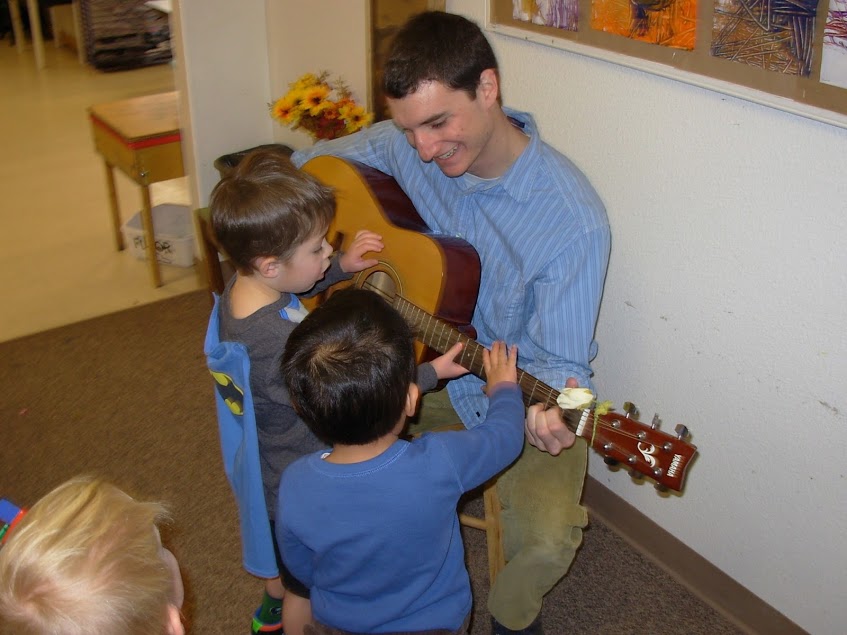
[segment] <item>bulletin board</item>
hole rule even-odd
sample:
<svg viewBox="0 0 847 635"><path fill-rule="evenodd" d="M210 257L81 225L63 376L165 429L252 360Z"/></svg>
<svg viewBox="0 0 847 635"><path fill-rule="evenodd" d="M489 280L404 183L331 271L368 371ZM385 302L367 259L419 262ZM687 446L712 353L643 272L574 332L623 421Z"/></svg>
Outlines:
<svg viewBox="0 0 847 635"><path fill-rule="evenodd" d="M759 103L847 129L847 0L489 0L486 28L491 31L631 67Z"/></svg>

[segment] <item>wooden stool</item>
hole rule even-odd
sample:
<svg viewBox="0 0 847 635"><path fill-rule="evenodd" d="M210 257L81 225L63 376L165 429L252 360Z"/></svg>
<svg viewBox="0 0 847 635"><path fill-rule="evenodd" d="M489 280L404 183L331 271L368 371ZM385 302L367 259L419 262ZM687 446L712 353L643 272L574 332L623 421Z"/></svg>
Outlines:
<svg viewBox="0 0 847 635"><path fill-rule="evenodd" d="M114 177L114 168L118 168L141 187L142 198L141 216L146 245L146 255L153 285L158 288L162 283L157 260L149 185L153 183L183 177L184 172L178 116L178 93L174 91L91 106L88 110L95 148L103 156L110 202L115 243L118 250L125 249Z"/></svg>
<svg viewBox="0 0 847 635"><path fill-rule="evenodd" d="M206 207L195 210L196 233L200 241L201 254L203 258L208 290L212 293L222 294L226 284L235 272L226 255L219 250L214 238L210 217L210 209ZM223 262L219 256L224 256Z"/></svg>
<svg viewBox="0 0 847 635"><path fill-rule="evenodd" d="M459 518L461 525L485 531L488 555L489 573L490 584L493 584L497 576L506 564L503 546L501 518L501 507L496 487L496 477L483 485L484 517L479 517L468 514L460 514Z"/></svg>
<svg viewBox="0 0 847 635"><path fill-rule="evenodd" d="M220 295L223 291L225 285L218 250L213 238L213 234L210 219L210 209L206 207L195 210L196 233L200 241L200 248L206 274L207 286L210 292Z"/></svg>

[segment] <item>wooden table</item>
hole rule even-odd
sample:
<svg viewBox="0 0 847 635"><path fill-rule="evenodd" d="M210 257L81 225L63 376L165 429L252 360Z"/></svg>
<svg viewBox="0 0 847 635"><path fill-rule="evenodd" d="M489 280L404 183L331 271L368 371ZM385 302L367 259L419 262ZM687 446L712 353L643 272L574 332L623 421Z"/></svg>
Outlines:
<svg viewBox="0 0 847 635"><path fill-rule="evenodd" d="M141 187L142 199L142 225L146 243L145 247L153 284L156 288L162 284L156 254L149 184L181 177L184 172L178 114L178 93L174 91L91 106L88 110L96 149L103 156L109 193L115 242L118 250L125 248L121 227L121 220L114 178L114 168L118 168Z"/></svg>

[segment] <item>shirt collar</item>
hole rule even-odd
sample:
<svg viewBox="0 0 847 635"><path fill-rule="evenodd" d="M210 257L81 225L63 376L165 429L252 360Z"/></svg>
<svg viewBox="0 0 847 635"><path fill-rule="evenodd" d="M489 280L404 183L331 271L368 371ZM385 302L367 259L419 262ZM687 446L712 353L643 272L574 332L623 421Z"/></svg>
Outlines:
<svg viewBox="0 0 847 635"><path fill-rule="evenodd" d="M478 192L495 187L501 187L510 197L519 202L526 202L534 188L532 180L526 175L534 173L524 167L538 155L537 148L540 143L534 119L531 114L503 107L504 113L518 125L529 138L529 143L518 158L503 176L489 182L469 177L460 179L462 189L469 194Z"/></svg>
<svg viewBox="0 0 847 635"><path fill-rule="evenodd" d="M529 143L514 163L504 175L503 180L503 188L511 197L520 202L527 202L535 188L534 180L531 176L538 172L528 167L539 157L539 147L541 143L533 116L528 113L514 110L504 107L503 109L506 115L523 125L522 131L529 137Z"/></svg>

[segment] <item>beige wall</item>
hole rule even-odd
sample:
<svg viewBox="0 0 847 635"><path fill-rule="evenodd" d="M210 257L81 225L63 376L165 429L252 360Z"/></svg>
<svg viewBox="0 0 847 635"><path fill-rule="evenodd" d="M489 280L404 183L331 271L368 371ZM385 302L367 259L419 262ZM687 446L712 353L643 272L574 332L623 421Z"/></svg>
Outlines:
<svg viewBox="0 0 847 635"><path fill-rule="evenodd" d="M311 141L305 134L282 128L269 117L267 105L286 91L287 84L306 72L325 69L344 78L360 101L366 101L368 84L367 55L367 0L311 0L307 3L295 0L176 0L174 20L177 80L182 93L182 116L186 136L185 151L191 177L193 205L207 205L209 195L219 176L213 165L215 159L223 154L276 141L299 147Z"/></svg>
<svg viewBox="0 0 847 635"><path fill-rule="evenodd" d="M311 0L306 4L292 0L268 0L269 65L271 93L275 99L286 92L288 84L307 72L329 71L332 78L340 76L352 90L357 101L363 104L367 103L369 81L368 59L369 43L368 14L369 2L365 0ZM298 148L311 143L311 138L301 131L293 132L274 122L274 140ZM308 12L296 8L309 6Z"/></svg>
<svg viewBox="0 0 847 635"><path fill-rule="evenodd" d="M271 122L267 116L266 104L271 99L268 78L268 46L265 15L265 0L176 0L174 18L177 84L181 91L181 115L186 135L184 145L188 171L191 177L192 201L195 206L206 205L211 189L219 178L213 164L217 156L269 141L272 133Z"/></svg>

